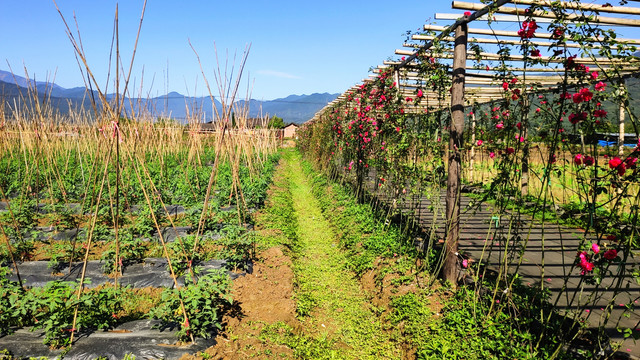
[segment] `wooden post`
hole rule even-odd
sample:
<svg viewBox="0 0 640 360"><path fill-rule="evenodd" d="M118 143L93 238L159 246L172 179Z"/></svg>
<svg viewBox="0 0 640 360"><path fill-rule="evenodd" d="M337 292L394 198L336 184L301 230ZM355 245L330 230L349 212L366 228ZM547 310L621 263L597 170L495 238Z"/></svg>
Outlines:
<svg viewBox="0 0 640 360"><path fill-rule="evenodd" d="M521 125L521 129L520 136L525 139L522 148L521 171L521 195L524 199L528 195L529 181L529 157L530 151L528 137L528 130L529 124L528 119L530 107L529 96L527 93L522 99L523 103L523 115Z"/></svg>
<svg viewBox="0 0 640 360"><path fill-rule="evenodd" d="M469 165L470 171L470 182L473 183L475 182L474 175L474 163L475 157L476 135L476 120L475 113L472 108L471 117L472 122L471 131L471 138L470 161Z"/></svg>
<svg viewBox="0 0 640 360"><path fill-rule="evenodd" d="M619 129L618 148L618 152L621 157L624 153L624 146L625 124L625 113L624 102L621 102L619 106Z"/></svg>
<svg viewBox="0 0 640 360"><path fill-rule="evenodd" d="M450 282L453 287L457 287L458 273L459 266L458 261L458 245L460 228L460 195L461 173L461 149L463 141L464 117L464 90L467 40L467 23L462 23L455 30L455 39L451 101L451 113L450 134L448 158L448 170L446 204L446 224L447 228L445 244L445 259L442 273L444 280Z"/></svg>

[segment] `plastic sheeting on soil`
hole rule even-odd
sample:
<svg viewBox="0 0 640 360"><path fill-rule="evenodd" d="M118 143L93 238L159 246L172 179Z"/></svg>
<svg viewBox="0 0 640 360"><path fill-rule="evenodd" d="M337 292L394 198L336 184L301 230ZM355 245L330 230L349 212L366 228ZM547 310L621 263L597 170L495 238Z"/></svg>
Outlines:
<svg viewBox="0 0 640 360"><path fill-rule="evenodd" d="M81 240L85 238L85 228L61 229L57 229L54 227L35 227L35 239L38 241L68 241ZM184 237L193 233L195 229L189 226L178 226L176 227L162 227L160 230L165 242L169 243L175 241L179 237ZM216 240L220 238L220 235L210 231L203 234L202 239L212 240ZM151 238L145 238L146 240L159 242L160 237L157 230L154 230ZM243 224L249 230L253 229L252 224ZM11 241L15 243L15 237L10 236ZM221 229L225 224L220 224Z"/></svg>
<svg viewBox="0 0 640 360"><path fill-rule="evenodd" d="M131 286L135 288L154 287L174 287L174 283L167 268L167 260L163 258L147 258L141 263L132 264L125 267L122 275L118 277L118 283L123 286ZM43 287L49 282L56 281L75 282L80 279L83 262L74 262L69 270L68 264L61 264L60 268L52 269L47 261L30 261L18 263L21 279L26 287ZM104 273L103 267L104 263L100 261L88 261L85 278L86 287L95 287L107 283L114 283L113 277ZM196 263L197 273L204 274L215 269L223 269L226 264L226 260L210 260ZM18 281L15 271L10 265L12 272L9 278L13 281ZM240 273L229 272L229 276L233 279L244 274ZM181 287L184 283L184 278L179 276L178 281Z"/></svg>
<svg viewBox="0 0 640 360"><path fill-rule="evenodd" d="M173 216L185 213L186 209L181 205L166 205L166 214L164 209L159 210L161 214L165 215ZM77 215L82 213L82 205L78 203L67 203L58 205L64 208L65 210ZM35 207L36 211L41 214L46 214L51 213L56 211L51 208L51 204L42 203L38 203ZM135 214L147 208L146 206L142 205L130 205L130 211ZM8 211L9 208L7 202L3 201L0 201L0 211Z"/></svg>
<svg viewBox="0 0 640 360"><path fill-rule="evenodd" d="M214 339L197 339L195 344L178 345L176 334L177 328L160 328L162 322L158 320L138 320L123 324L110 331L98 331L87 334L81 334L74 343L69 352L64 355L64 360L86 360L100 358L118 360L123 359L127 354L134 355L136 359L178 359L185 353L196 353L216 344ZM20 329L11 335L0 337L0 350L7 349L13 356L26 357L43 357L51 359L59 358L62 354L62 350L51 350L48 346L43 344L44 335L40 332L32 332L26 329Z"/></svg>

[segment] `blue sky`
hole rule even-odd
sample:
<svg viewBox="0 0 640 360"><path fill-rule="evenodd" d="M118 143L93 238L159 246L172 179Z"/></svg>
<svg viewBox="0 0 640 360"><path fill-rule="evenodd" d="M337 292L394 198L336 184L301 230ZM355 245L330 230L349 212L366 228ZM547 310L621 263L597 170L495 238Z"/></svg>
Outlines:
<svg viewBox="0 0 640 360"><path fill-rule="evenodd" d="M368 69L393 55L394 50L401 47L406 30L415 31L437 12L452 12L449 1L419 1L397 4L387 1L201 1L149 0L142 28L132 76L137 89L143 80L143 93L156 96L172 91L193 95L202 95L206 91L196 57L188 44L189 39L200 55L207 76L213 87L215 63L214 41L222 62L236 52L239 59L246 45L252 43L243 81L242 98L248 85L253 98L267 100L294 94L309 94L315 92L342 92L368 75ZM61 19L51 0L0 0L0 69L9 71L9 64L16 74L24 76L24 67L39 80L52 80L66 88L83 86L83 80ZM103 88L106 80L116 1L58 0L58 5L72 27L76 16L90 67ZM128 0L119 2L120 45L124 68L128 69L143 1Z"/></svg>

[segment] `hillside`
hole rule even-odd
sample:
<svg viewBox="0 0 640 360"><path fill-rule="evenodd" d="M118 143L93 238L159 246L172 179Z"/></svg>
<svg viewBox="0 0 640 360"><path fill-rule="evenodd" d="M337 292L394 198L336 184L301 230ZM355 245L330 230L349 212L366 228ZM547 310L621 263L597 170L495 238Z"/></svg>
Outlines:
<svg viewBox="0 0 640 360"><path fill-rule="evenodd" d="M296 123L302 123L313 117L313 115L327 104L335 99L340 94L318 93L307 95L291 95L285 98L281 98L268 101L263 101L251 100L250 105L250 116L255 117L261 114L277 115L283 119L285 123L289 122ZM239 105L244 105L245 101L238 101Z"/></svg>
<svg viewBox="0 0 640 360"><path fill-rule="evenodd" d="M249 103L249 117L256 117L262 115L277 116L282 117L285 123L302 123L310 119L314 114L328 103L336 98L340 94L318 93L307 95L292 95L282 98L266 101L262 101L251 99ZM188 114L204 114L206 119L211 119L213 115L213 106L210 97L189 97L176 92L171 92L165 95L145 100L139 106L137 100L133 102L135 107L141 106L156 116L171 117L180 120L184 120ZM32 81L30 83L36 85L39 100L43 102L46 93L53 107L62 114L68 113L70 108L91 107L91 93L83 87L66 89L54 84ZM4 101L8 109L14 102L19 103L20 96L27 97L29 81L22 77L0 70L0 100ZM240 106L245 106L246 100L240 100L235 103ZM222 105L214 99L215 106L219 111ZM129 112L131 102L125 101L125 106ZM99 97L94 90L93 98L99 102ZM115 94L110 94L106 97L109 101L114 98Z"/></svg>

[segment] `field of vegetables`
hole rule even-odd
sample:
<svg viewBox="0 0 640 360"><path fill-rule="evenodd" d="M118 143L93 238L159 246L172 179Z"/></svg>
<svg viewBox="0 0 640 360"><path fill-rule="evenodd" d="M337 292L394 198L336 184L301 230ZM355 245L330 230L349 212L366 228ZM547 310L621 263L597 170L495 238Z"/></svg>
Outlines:
<svg viewBox="0 0 640 360"><path fill-rule="evenodd" d="M201 133L195 128L170 122L121 121L94 125L47 122L4 122L0 135L0 191L1 267L0 334L8 335L21 328L29 328L42 334L41 342L55 349L69 345L74 338L140 319L158 319L161 326L175 327L176 341L212 337L219 328L222 315L231 308L232 301L229 295L230 278L249 270L254 249L252 214L263 203L278 156L275 152L276 136L269 130L237 131Z"/></svg>

